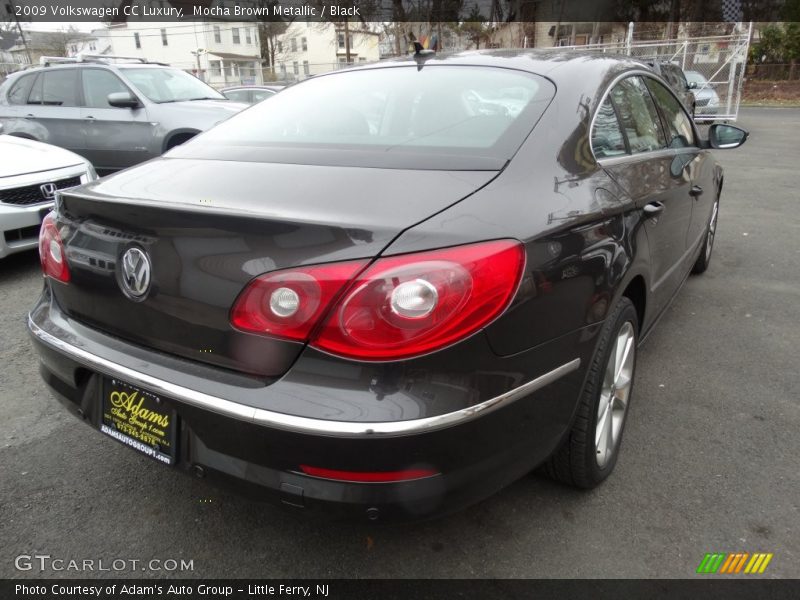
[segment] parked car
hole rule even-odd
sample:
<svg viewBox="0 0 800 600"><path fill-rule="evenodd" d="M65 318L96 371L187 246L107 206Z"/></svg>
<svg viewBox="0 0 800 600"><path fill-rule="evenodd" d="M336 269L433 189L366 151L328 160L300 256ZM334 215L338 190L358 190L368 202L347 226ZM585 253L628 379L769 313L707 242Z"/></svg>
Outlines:
<svg viewBox="0 0 800 600"><path fill-rule="evenodd" d="M685 74L689 84L692 87L695 98L696 107L696 115L701 116L707 115L712 116L719 114L720 104L720 99L711 82L702 74L696 71L687 71Z"/></svg>
<svg viewBox="0 0 800 600"><path fill-rule="evenodd" d="M248 86L237 86L225 88L219 91L226 97L231 100L248 104L254 104L270 97L281 90L285 86L265 86L250 85Z"/></svg>
<svg viewBox="0 0 800 600"><path fill-rule="evenodd" d="M701 273L710 265L724 175L710 149L739 147L748 133L732 126L714 125L703 140L673 90L641 61L590 54L518 50L423 56L333 72L299 83L146 164L67 192L41 231L46 288L29 315L28 326L41 357L43 378L57 398L84 422L157 461L215 481L258 489L285 505L337 512L372 520L437 514L478 501L540 466L558 480L587 489L600 484L614 469L632 397L638 342L650 332L690 272ZM529 102L515 115L485 114L472 108L470 96L521 88ZM102 274L70 259L78 230L81 248L105 254L116 267Z"/></svg>
<svg viewBox="0 0 800 600"><path fill-rule="evenodd" d="M45 215L52 210L56 192L95 180L97 176L91 164L80 156L57 147L7 135L0 135L0 234L0 259L10 254L36 248L38 244L40 227Z"/></svg>
<svg viewBox="0 0 800 600"><path fill-rule="evenodd" d="M197 78L179 69L140 61L114 62L115 56L61 61L13 74L0 88L0 121L5 133L56 145L86 157L99 170L112 172L158 156L248 106L230 101Z"/></svg>
<svg viewBox="0 0 800 600"><path fill-rule="evenodd" d="M680 66L674 63L665 61L654 61L647 64L666 81L693 117L694 117L696 109L696 95L693 90L694 88L687 80L687 78Z"/></svg>

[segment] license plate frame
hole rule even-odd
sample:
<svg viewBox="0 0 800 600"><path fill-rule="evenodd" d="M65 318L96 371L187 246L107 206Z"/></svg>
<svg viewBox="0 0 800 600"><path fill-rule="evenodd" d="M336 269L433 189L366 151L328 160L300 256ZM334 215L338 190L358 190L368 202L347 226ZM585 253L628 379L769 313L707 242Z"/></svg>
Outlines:
<svg viewBox="0 0 800 600"><path fill-rule="evenodd" d="M161 397L119 379L111 377L103 377L101 384L101 408L100 431L115 440L162 464L174 466L177 460L177 434L178 428L176 411Z"/></svg>

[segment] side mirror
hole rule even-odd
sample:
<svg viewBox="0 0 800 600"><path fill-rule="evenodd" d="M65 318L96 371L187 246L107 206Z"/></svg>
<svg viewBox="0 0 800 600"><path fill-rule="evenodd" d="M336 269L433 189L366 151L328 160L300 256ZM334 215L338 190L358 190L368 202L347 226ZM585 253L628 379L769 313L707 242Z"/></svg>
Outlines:
<svg viewBox="0 0 800 600"><path fill-rule="evenodd" d="M687 89L690 90L697 89L697 87L698 87L696 82L688 82L687 85Z"/></svg>
<svg viewBox="0 0 800 600"><path fill-rule="evenodd" d="M747 131L738 127L724 124L715 124L710 126L709 131L709 143L712 149L730 149L739 147L745 142L749 135Z"/></svg>
<svg viewBox="0 0 800 600"><path fill-rule="evenodd" d="M108 104L113 107L124 108L136 108L140 106L139 100L131 94L127 92L116 92L108 94L107 99Z"/></svg>

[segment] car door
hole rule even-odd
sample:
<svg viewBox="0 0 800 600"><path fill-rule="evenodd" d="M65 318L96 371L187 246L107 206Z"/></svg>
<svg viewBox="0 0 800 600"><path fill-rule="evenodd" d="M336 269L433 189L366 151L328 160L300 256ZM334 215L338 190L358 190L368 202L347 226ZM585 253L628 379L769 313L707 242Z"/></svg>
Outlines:
<svg viewBox="0 0 800 600"><path fill-rule="evenodd" d="M81 70L81 84L86 106L81 110L86 134L86 155L96 168L104 170L115 170L128 167L156 156L153 141L155 125L149 121L147 110L143 104L137 108L113 107L108 103L107 98L110 93L125 92L137 96L114 72L102 68L86 67Z"/></svg>
<svg viewBox="0 0 800 600"><path fill-rule="evenodd" d="M43 128L29 119L24 118L29 111L27 107L27 100L38 73L34 72L17 77L9 83L10 87L5 95L5 103L0 98L0 125L2 125L2 133L8 134L27 135L31 137L36 137L36 131Z"/></svg>
<svg viewBox="0 0 800 600"><path fill-rule="evenodd" d="M687 234L687 247L690 251L686 261L691 262L692 254L691 250L697 247L704 237L716 196L716 186L714 180L714 162L708 150L704 150L699 147L699 141L691 120L685 109L668 89L655 79L647 78L646 83L651 92L660 113L667 137L668 146L676 150L676 169L679 165L690 182L689 195L692 199L691 206L691 219Z"/></svg>
<svg viewBox="0 0 800 600"><path fill-rule="evenodd" d="M23 106L24 118L31 120L41 126L41 134L35 138L39 141L59 146L80 154L85 154L85 142L81 116L81 106L82 100L79 87L77 68L55 68L41 71L33 84L25 108Z"/></svg>
<svg viewBox="0 0 800 600"><path fill-rule="evenodd" d="M650 288L658 311L666 305L681 284L684 274L681 268L687 248L686 241L692 213L690 192L691 181L684 169L677 166L675 150L669 148L660 116L642 76L634 75L623 79L609 91L608 100L619 120L626 149L626 154L597 159L601 165L631 195L637 210L642 211L650 253Z"/></svg>

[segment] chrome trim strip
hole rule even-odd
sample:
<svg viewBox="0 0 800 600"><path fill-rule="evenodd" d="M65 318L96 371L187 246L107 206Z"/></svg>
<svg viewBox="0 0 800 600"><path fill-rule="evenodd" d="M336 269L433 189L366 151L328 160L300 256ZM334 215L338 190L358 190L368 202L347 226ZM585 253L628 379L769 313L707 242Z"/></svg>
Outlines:
<svg viewBox="0 0 800 600"><path fill-rule="evenodd" d="M333 436L385 435L422 433L439 429L467 421L511 403L555 381L578 368L581 361L577 358L510 391L465 409L431 417L401 421L381 422L353 422L316 419L275 412L244 405L178 385L112 362L58 338L47 332L33 322L29 314L28 319L29 330L41 342L83 364L111 376L115 376L154 392L199 408L255 424L307 434L319 434Z"/></svg>

